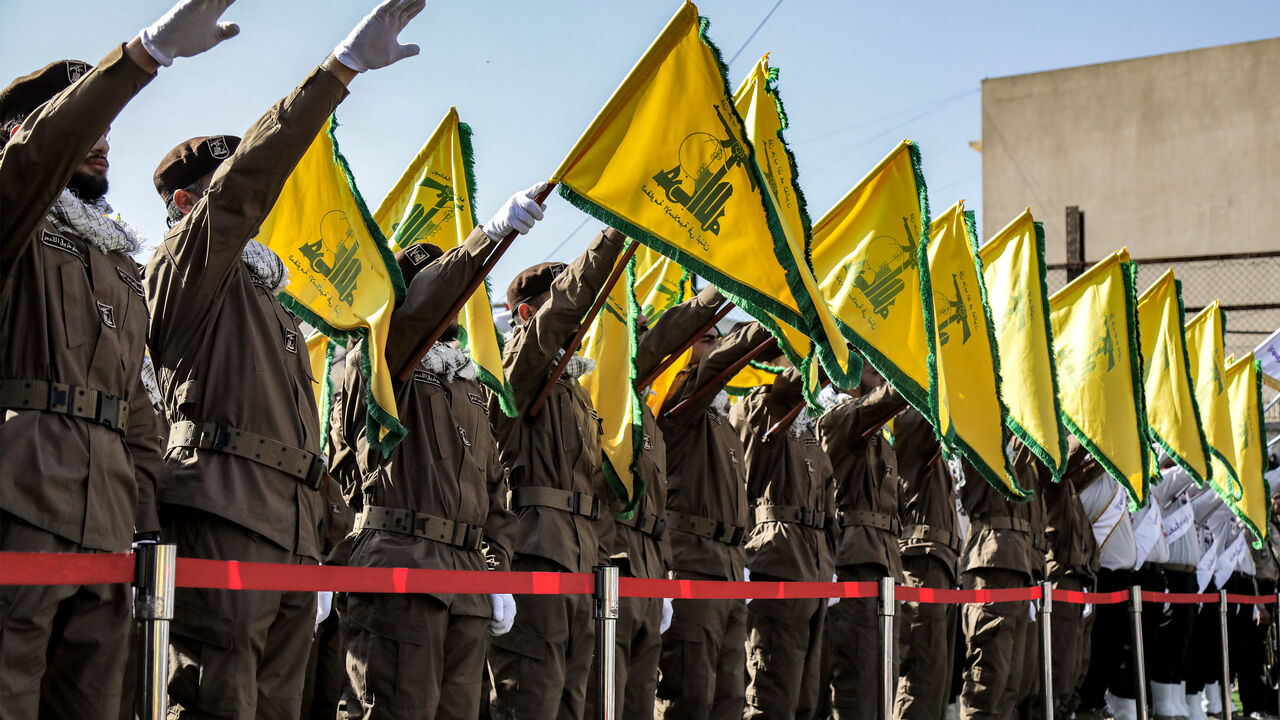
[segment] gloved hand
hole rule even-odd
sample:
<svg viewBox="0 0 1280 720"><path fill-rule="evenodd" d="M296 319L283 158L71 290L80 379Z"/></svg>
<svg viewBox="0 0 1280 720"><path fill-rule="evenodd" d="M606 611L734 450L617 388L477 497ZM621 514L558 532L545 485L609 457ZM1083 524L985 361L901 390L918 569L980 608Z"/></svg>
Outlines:
<svg viewBox="0 0 1280 720"><path fill-rule="evenodd" d="M533 199L548 187L544 181L510 197L499 211L482 228L484 233L492 240L496 242L501 240L513 230L523 235L528 233L535 223L544 217L545 206Z"/></svg>
<svg viewBox="0 0 1280 720"><path fill-rule="evenodd" d="M749 568L744 567L743 574L743 582L751 582L750 572ZM752 601L749 597L745 602L748 604Z"/></svg>
<svg viewBox="0 0 1280 720"><path fill-rule="evenodd" d="M1037 614L1037 604L1034 600L1029 603L1029 618L1032 623L1036 622Z"/></svg>
<svg viewBox="0 0 1280 720"><path fill-rule="evenodd" d="M132 547L135 551L140 545L157 545L159 538L159 532L145 532L135 533L132 543Z"/></svg>
<svg viewBox="0 0 1280 720"><path fill-rule="evenodd" d="M231 22L218 22L218 18L235 0L181 0L160 19L140 32L139 39L143 47L159 65L168 67L177 57L191 57L207 51L223 40L233 37L239 33L239 26Z"/></svg>
<svg viewBox="0 0 1280 720"><path fill-rule="evenodd" d="M398 35L404 28L425 6L425 0L384 0L354 28L346 38L335 47L333 54L342 64L357 72L385 67L402 59L420 54L420 47L415 44L401 45L398 40Z"/></svg>
<svg viewBox="0 0 1280 720"><path fill-rule="evenodd" d="M831 597L833 598L828 598L827 603L828 607L833 606L839 602L842 598L838 597ZM838 579L838 575L833 573L832 580L833 583L839 582Z"/></svg>
<svg viewBox="0 0 1280 720"><path fill-rule="evenodd" d="M660 625L660 634L664 634L670 627L672 619L673 609L672 600L669 598L662 598L662 611Z"/></svg>
<svg viewBox="0 0 1280 720"><path fill-rule="evenodd" d="M327 591L319 591L317 594L317 601L315 623L313 634L318 631L319 626L329 615L332 609L333 599L333 592Z"/></svg>
<svg viewBox="0 0 1280 720"><path fill-rule="evenodd" d="M1088 617L1092 614L1093 610L1093 606L1090 602L1083 605L1082 613L1082 617Z"/></svg>
<svg viewBox="0 0 1280 720"><path fill-rule="evenodd" d="M512 594L504 593L500 594L491 594L492 618L489 624L489 633L493 636L501 636L510 631L513 625L516 612L516 605Z"/></svg>

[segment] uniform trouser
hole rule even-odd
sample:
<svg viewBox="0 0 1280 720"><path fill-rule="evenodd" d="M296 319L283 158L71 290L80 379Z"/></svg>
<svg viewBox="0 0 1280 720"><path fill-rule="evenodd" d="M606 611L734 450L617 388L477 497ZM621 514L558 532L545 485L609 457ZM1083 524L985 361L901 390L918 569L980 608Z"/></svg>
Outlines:
<svg viewBox="0 0 1280 720"><path fill-rule="evenodd" d="M332 720L337 717L338 706L346 683L345 662L338 609L336 605L318 628L311 646L300 716L304 720Z"/></svg>
<svg viewBox="0 0 1280 720"><path fill-rule="evenodd" d="M1206 684L1217 683L1221 684L1222 676L1222 647L1221 643L1219 605L1215 602L1201 605L1195 617L1190 649L1185 667L1186 687L1187 694L1195 694L1203 690ZM1218 591L1214 583L1210 582L1204 592L1216 595Z"/></svg>
<svg viewBox="0 0 1280 720"><path fill-rule="evenodd" d="M130 624L129 586L119 585L45 586L0 586L0 717L5 720L25 718L102 718L115 720L120 702L124 664ZM0 511L0 550L8 552L90 552L73 543Z"/></svg>
<svg viewBox="0 0 1280 720"><path fill-rule="evenodd" d="M894 714L897 720L938 720L944 716L950 688L946 679L950 677L956 639L957 611L954 605L905 602L900 604L898 622L901 626L900 641L900 667ZM927 555L902 557L906 584L913 587L952 588L954 582L951 572L941 560Z"/></svg>
<svg viewBox="0 0 1280 720"><path fill-rule="evenodd" d="M343 698L344 720L441 718L473 720L478 714L489 617L453 614L443 602L430 595L349 594L340 621L345 653L347 683Z"/></svg>
<svg viewBox="0 0 1280 720"><path fill-rule="evenodd" d="M1043 617L1037 613L1035 622L1029 618L1033 602L1027 601L1019 604L1023 611L1028 611L1027 621L1021 644L1021 657L1018 661L1020 678L1015 690L1015 715L1028 720L1044 720L1043 667L1042 639L1041 638ZM1039 582L1039 578L1031 580L1033 584Z"/></svg>
<svg viewBox="0 0 1280 720"><path fill-rule="evenodd" d="M490 716L495 720L507 720L511 718L569 718L580 720L584 713L586 688L594 647L594 624L591 595L515 595L517 610L512 630L492 642L489 659L493 685L490 701ZM526 572L567 572L566 568L550 560L534 556L517 555L512 562L512 570Z"/></svg>
<svg viewBox="0 0 1280 720"><path fill-rule="evenodd" d="M880 621L877 598L844 598L828 610L826 637L826 649L831 659L830 683L832 695L832 715L837 720L874 720L879 717L879 703L873 700L881 696L881 666ZM837 579L842 582L862 582L877 581L886 574L878 563L837 567ZM893 645L895 664L893 678L897 677L898 627L895 623Z"/></svg>
<svg viewBox="0 0 1280 720"><path fill-rule="evenodd" d="M294 719L300 712L305 666L314 630L316 599L314 592L242 591L179 588L175 595L175 615L170 627L169 679L170 718ZM186 508L167 508L163 534L166 542L176 543L180 557L288 564L314 564L312 560L296 555L242 527L214 515Z"/></svg>
<svg viewBox="0 0 1280 720"><path fill-rule="evenodd" d="M1088 619L1083 616L1084 605L1055 601L1052 605L1051 619L1052 651L1051 666L1053 684L1055 717L1069 718L1079 704L1077 689L1083 678L1088 662L1088 633L1085 627ZM1084 586L1080 578L1073 576L1060 576L1052 579L1055 594L1064 591L1082 591Z"/></svg>
<svg viewBox="0 0 1280 720"><path fill-rule="evenodd" d="M962 628L966 650L966 661L963 686L960 696L960 711L963 718L1009 718L1022 695L1024 646L1032 641L1027 601L965 604L962 610ZM1026 574L999 568L977 568L961 574L961 586L967 590L985 590L1026 587L1028 582Z"/></svg>
<svg viewBox="0 0 1280 720"><path fill-rule="evenodd" d="M747 626L747 609L744 600L694 600L674 599L671 625L663 637L657 691L656 716L665 720L741 720L744 711ZM674 579L721 580L726 578L685 571L675 571Z"/></svg>
<svg viewBox="0 0 1280 720"><path fill-rule="evenodd" d="M1231 671L1236 681L1244 714L1266 711L1269 694L1273 699L1275 695L1266 689L1263 677L1265 630L1254 618L1255 605L1228 605L1228 639ZM1269 594L1274 588L1266 589L1257 587L1252 577L1236 572L1227 583L1227 592L1252 595L1259 593Z"/></svg>
<svg viewBox="0 0 1280 720"><path fill-rule="evenodd" d="M659 662L662 647L661 620L663 601L658 598L637 598L627 597L620 600L616 629L615 674L615 717L623 719L651 719L653 715ZM597 717L599 700L598 679L598 658L594 658L588 679L586 719Z"/></svg>
<svg viewBox="0 0 1280 720"><path fill-rule="evenodd" d="M1092 630L1092 650L1089 668L1080 690L1081 710L1101 709L1105 706L1104 696L1107 690L1117 697L1131 699L1136 697L1133 679L1133 651L1130 612L1127 602L1094 606L1094 624ZM1132 572L1128 570L1111 570L1103 568L1098 572L1097 592L1113 592L1128 589L1132 586Z"/></svg>
<svg viewBox="0 0 1280 720"><path fill-rule="evenodd" d="M1143 609L1143 631L1145 667L1149 683L1180 684L1185 678L1186 655L1189 649L1196 608L1194 604L1145 603ZM1138 582L1144 591L1194 593L1197 588L1194 573L1170 571L1145 564L1136 574Z"/></svg>
<svg viewBox="0 0 1280 720"><path fill-rule="evenodd" d="M744 718L810 718L814 716L818 701L819 670L827 605L826 599L753 600L747 607L747 666L748 682ZM757 574L752 579L763 581L782 581L778 578Z"/></svg>

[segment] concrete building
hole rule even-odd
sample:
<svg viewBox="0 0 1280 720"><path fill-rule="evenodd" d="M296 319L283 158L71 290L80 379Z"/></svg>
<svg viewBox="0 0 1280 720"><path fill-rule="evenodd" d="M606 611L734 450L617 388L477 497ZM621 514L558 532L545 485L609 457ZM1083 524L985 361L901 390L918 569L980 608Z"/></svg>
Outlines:
<svg viewBox="0 0 1280 720"><path fill-rule="evenodd" d="M1067 207L1076 206L1083 214L1083 264L1087 266L1125 245L1139 265L1139 293L1171 266L1182 280L1188 314L1217 298L1228 310L1227 352L1245 353L1280 325L1280 97L1273 87L1280 76L1280 38L988 80L982 82L983 232L988 238L1028 205L1045 227L1050 288L1055 290L1067 282Z"/></svg>

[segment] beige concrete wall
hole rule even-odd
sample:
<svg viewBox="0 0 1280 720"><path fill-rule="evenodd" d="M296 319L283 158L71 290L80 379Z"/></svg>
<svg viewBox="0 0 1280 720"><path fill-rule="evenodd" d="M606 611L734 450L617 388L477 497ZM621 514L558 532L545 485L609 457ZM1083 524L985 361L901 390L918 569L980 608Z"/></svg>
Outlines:
<svg viewBox="0 0 1280 720"><path fill-rule="evenodd" d="M1280 38L1267 40L1026 75L989 79L982 83L983 235L988 238L1029 205L1037 219L1044 220L1049 263L1064 262L1064 207L1078 204L1086 215L1086 260L1094 261L1126 244L1134 258L1280 250Z"/></svg>

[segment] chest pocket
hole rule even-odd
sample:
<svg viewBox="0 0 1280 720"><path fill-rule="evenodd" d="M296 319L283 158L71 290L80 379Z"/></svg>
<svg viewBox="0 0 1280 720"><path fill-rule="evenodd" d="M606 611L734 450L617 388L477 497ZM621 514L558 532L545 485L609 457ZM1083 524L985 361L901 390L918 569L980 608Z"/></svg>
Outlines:
<svg viewBox="0 0 1280 720"><path fill-rule="evenodd" d="M58 267L59 282L66 347L71 348L80 347L93 338L94 326L98 325L98 310L92 296L86 270L83 265L77 262L63 262Z"/></svg>
<svg viewBox="0 0 1280 720"><path fill-rule="evenodd" d="M598 446L597 438L602 429L598 419L585 400L585 392L562 378L556 382L560 387L553 394L557 412L555 417L561 448L570 464L575 465L584 462L594 463L595 459L590 450Z"/></svg>

